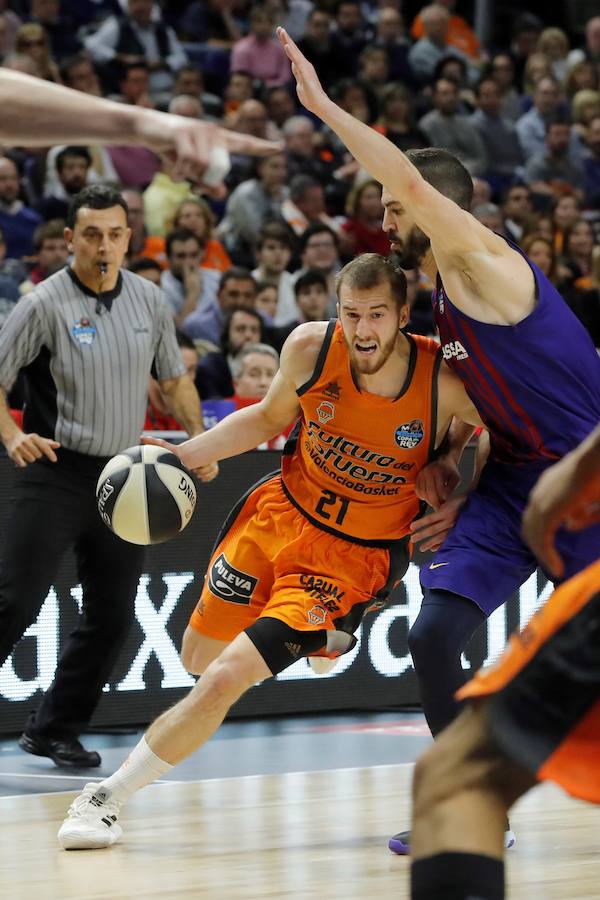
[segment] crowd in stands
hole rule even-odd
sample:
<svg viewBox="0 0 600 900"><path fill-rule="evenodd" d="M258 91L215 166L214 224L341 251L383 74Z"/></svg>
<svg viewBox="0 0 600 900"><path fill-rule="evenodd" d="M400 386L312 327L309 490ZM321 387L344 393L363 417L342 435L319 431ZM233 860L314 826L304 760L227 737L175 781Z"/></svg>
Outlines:
<svg viewBox="0 0 600 900"><path fill-rule="evenodd" d="M388 253L379 188L329 129L298 105L288 60L274 37L274 26L283 24L313 64L327 90L337 103L404 150L434 145L458 155L474 179L473 213L481 222L520 246L556 285L600 349L600 14L560 29L550 4L546 22L514 2L509 27L488 29L492 37L482 43L473 29L473 4L443 0L427 5L401 0L181 0L0 0L0 64L93 95L214 121L236 131L281 141L282 153L259 159L234 154L225 183L215 188L175 179L171 163L141 147L53 147L45 150L3 146L0 151L0 324L23 295L68 262L69 252L62 231L69 200L87 183L110 183L124 191L132 234L127 263L130 269L160 285L171 308L188 369L203 400L229 400L232 409L263 396L277 370L279 352L289 332L300 323L335 316L335 275L346 261L363 252ZM408 330L433 335L428 284L418 271L407 272L411 320ZM175 427L157 384L151 380L147 427Z"/></svg>

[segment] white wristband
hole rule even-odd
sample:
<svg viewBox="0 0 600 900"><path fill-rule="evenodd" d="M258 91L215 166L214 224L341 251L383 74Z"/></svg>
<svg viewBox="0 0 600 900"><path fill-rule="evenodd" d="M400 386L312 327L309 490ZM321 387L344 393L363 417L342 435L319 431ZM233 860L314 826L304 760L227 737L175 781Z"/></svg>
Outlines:
<svg viewBox="0 0 600 900"><path fill-rule="evenodd" d="M202 176L202 182L207 186L212 187L222 182L225 177L228 173L231 167L229 154L226 148L222 146L215 146L211 152L209 160L209 164Z"/></svg>

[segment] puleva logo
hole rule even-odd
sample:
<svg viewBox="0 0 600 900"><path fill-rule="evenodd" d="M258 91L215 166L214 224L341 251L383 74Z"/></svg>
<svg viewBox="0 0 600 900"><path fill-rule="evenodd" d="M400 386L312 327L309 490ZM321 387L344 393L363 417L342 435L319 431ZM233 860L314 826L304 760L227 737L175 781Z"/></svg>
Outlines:
<svg viewBox="0 0 600 900"><path fill-rule="evenodd" d="M245 605L249 605L258 582L257 578L234 567L230 564L222 552L210 568L209 577L209 588L213 594L225 601Z"/></svg>

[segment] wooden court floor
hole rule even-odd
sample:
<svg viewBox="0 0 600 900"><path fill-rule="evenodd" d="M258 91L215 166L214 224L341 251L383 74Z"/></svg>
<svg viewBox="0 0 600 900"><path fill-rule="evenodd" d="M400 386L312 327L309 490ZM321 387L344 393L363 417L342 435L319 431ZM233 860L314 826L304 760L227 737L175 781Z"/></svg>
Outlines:
<svg viewBox="0 0 600 900"><path fill-rule="evenodd" d="M216 900L303 898L400 900L408 897L408 862L387 851L387 836L408 824L411 764L319 772L253 776L198 782L176 782L154 785L134 797L123 812L123 842L103 851L60 851L55 834L74 793L59 793L0 798L0 898L9 900L126 900L208 898ZM542 786L521 801L511 819L518 843L508 854L508 896L517 900L600 900L600 809L570 800L552 786Z"/></svg>

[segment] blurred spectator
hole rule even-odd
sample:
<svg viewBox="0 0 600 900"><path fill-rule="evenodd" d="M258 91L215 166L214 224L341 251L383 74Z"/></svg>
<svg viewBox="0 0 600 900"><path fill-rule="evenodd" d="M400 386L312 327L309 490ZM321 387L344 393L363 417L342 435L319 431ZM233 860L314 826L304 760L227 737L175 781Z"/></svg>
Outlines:
<svg viewBox="0 0 600 900"><path fill-rule="evenodd" d="M67 263L69 256L69 250L64 234L65 221L61 219L55 219L44 223L36 229L33 240L37 260L30 272L28 280L20 285L21 294L29 292L38 284L64 267Z"/></svg>
<svg viewBox="0 0 600 900"><path fill-rule="evenodd" d="M431 145L446 149L458 157L472 175L481 175L486 172L488 163L485 146L476 127L467 116L458 114L459 96L457 84L447 79L439 79L435 84L433 96L434 109L420 119L419 126L427 137Z"/></svg>
<svg viewBox="0 0 600 900"><path fill-rule="evenodd" d="M523 92L525 96L523 99L523 104L524 112L531 108L531 103L530 99L534 93L537 85L542 78L548 77L556 80L552 70L551 62L545 54L538 52L533 52L527 59L524 67L523 76Z"/></svg>
<svg viewBox="0 0 600 900"><path fill-rule="evenodd" d="M209 341L218 346L221 340L225 316L234 307L242 306L254 315L260 318L253 308L256 295L256 282L249 271L240 267L233 267L221 275L218 288L216 300L210 303L208 307L191 314L183 324L182 330L195 340L201 339Z"/></svg>
<svg viewBox="0 0 600 900"><path fill-rule="evenodd" d="M235 357L245 345L261 343L263 336L263 325L261 317L255 309L244 306L233 304L228 309L224 317L219 339L215 342L220 349L206 354L199 361L196 372L196 386L201 399L231 397L234 393L231 365Z"/></svg>
<svg viewBox="0 0 600 900"><path fill-rule="evenodd" d="M205 118L204 110L201 102L199 98L191 95L179 94L170 99L167 109L169 113L189 118L200 119Z"/></svg>
<svg viewBox="0 0 600 900"><path fill-rule="evenodd" d="M115 186L119 184L119 177L115 169L108 149L103 146L90 146L86 148L90 158L90 165L87 171L86 184L101 183ZM61 197L66 197L67 193L64 189L57 167L57 158L67 148L65 144L51 147L46 157L45 166L45 175L43 189L43 194Z"/></svg>
<svg viewBox="0 0 600 900"><path fill-rule="evenodd" d="M568 98L572 98L578 91L587 89L594 90L598 90L600 86L600 80L599 69L590 61L583 59L571 68L565 82L565 90Z"/></svg>
<svg viewBox="0 0 600 900"><path fill-rule="evenodd" d="M16 164L10 159L6 157L0 157L0 225L6 245L6 255L11 258L19 259L24 256L30 256L33 251L33 235L36 229L41 224L42 219L38 212L28 207L19 199L20 189L20 181L19 174Z"/></svg>
<svg viewBox="0 0 600 900"><path fill-rule="evenodd" d="M128 0L126 13L123 17L111 16L104 21L96 31L85 39L85 44L95 62L106 67L110 64L129 65L135 62L144 61L148 66L150 73L150 93L154 95L171 90L174 82L173 73L187 63L187 57L172 28L165 25L161 17L156 17L158 7L154 5L153 0Z"/></svg>
<svg viewBox="0 0 600 900"><path fill-rule="evenodd" d="M247 99L240 103L236 110L228 115L225 125L242 134L247 134L264 139L278 140L280 136L276 127L269 119L265 105L260 101L253 99ZM226 179L226 184L231 191L245 180L251 179L256 171L257 158L241 154L231 154L231 169Z"/></svg>
<svg viewBox="0 0 600 900"><path fill-rule="evenodd" d="M234 399L259 401L265 397L279 368L279 354L274 348L267 344L261 343L246 344L232 360L231 367L235 391ZM238 408L247 405L247 403L241 403Z"/></svg>
<svg viewBox="0 0 600 900"><path fill-rule="evenodd" d="M414 124L414 103L412 94L405 85L397 82L392 82L383 88L380 95L380 114L377 122L373 125L374 129L385 136L393 143L402 150L423 148L429 145L428 139L422 130Z"/></svg>
<svg viewBox="0 0 600 900"><path fill-rule="evenodd" d="M60 75L62 80L65 85L79 91L95 96L102 96L100 82L94 66L88 54L84 51L69 57L62 61L60 68Z"/></svg>
<svg viewBox="0 0 600 900"><path fill-rule="evenodd" d="M477 206L472 209L472 213L475 218L492 231L500 234L504 234L504 223L501 209L495 203L485 203Z"/></svg>
<svg viewBox="0 0 600 900"><path fill-rule="evenodd" d="M128 267L129 271L133 272L145 278L158 287L160 287L161 283L162 269L160 264L156 260L143 256L137 258L130 262Z"/></svg>
<svg viewBox="0 0 600 900"><path fill-rule="evenodd" d="M561 289L570 296L576 291L590 290L592 286L591 280L592 268L592 253L594 246L594 234L591 224L581 217L565 229L562 257L560 261L559 272Z"/></svg>
<svg viewBox="0 0 600 900"><path fill-rule="evenodd" d="M351 77L356 76L356 62L367 43L367 39L360 0L337 0L334 6L334 18L333 45L340 65L337 78L346 76Z"/></svg>
<svg viewBox="0 0 600 900"><path fill-rule="evenodd" d="M445 8L449 14L446 37L446 44L458 50L467 57L477 60L481 54L481 48L479 40L473 30L463 17L455 14L456 0L437 0L437 4ZM411 27L411 36L416 41L422 39L426 32L421 11L415 18Z"/></svg>
<svg viewBox="0 0 600 900"><path fill-rule="evenodd" d="M161 166L161 162L158 156L146 147L138 146L128 146L112 145L107 148L110 159L121 185L126 188L139 189L146 189L158 173Z"/></svg>
<svg viewBox="0 0 600 900"><path fill-rule="evenodd" d="M522 86L524 70L528 58L535 50L536 44L543 29L541 20L527 11L516 18L513 24L510 51L515 67L516 85Z"/></svg>
<svg viewBox="0 0 600 900"><path fill-rule="evenodd" d="M23 73L35 77L40 77L39 67L32 57L24 53L13 52L2 60L2 67Z"/></svg>
<svg viewBox="0 0 600 900"><path fill-rule="evenodd" d="M375 180L368 180L355 186L349 194L346 205L347 220L342 224L340 232L340 253L342 257L350 259L365 252L376 252L386 257L390 251L390 245L386 234L382 231L383 211L381 200L381 186Z"/></svg>
<svg viewBox="0 0 600 900"><path fill-rule="evenodd" d="M142 59L120 67L119 88L119 93L110 96L110 98L118 102L150 108L154 108L155 104L150 95L150 75L148 66Z"/></svg>
<svg viewBox="0 0 600 900"><path fill-rule="evenodd" d="M221 117L223 110L223 103L220 97L215 94L209 93L205 91L204 77L202 71L194 65L189 64L181 67L175 74L175 81L173 87L173 98L182 95L191 96L197 98L208 116L217 117Z"/></svg>
<svg viewBox="0 0 600 900"><path fill-rule="evenodd" d="M584 47L575 49L570 52L568 58L568 66L570 68L584 60L588 61L595 65L597 70L600 66L600 16L596 15L588 20L585 27L585 43Z"/></svg>
<svg viewBox="0 0 600 900"><path fill-rule="evenodd" d="M326 90L334 83L347 68L347 61L342 58L344 54L338 42L333 35L332 20L328 11L315 6L309 15L304 36L298 40L298 45L302 52L313 65L322 83Z"/></svg>
<svg viewBox="0 0 600 900"><path fill-rule="evenodd" d="M583 161L584 169L584 183L585 205L591 208L600 208L600 116L597 116L590 121L585 141L587 149L587 153Z"/></svg>
<svg viewBox="0 0 600 900"><path fill-rule="evenodd" d="M516 127L523 153L527 159L545 150L546 138L546 123L556 117L559 111L560 101L559 83L553 78L544 76L537 84L533 94L533 107L517 120Z"/></svg>
<svg viewBox="0 0 600 900"><path fill-rule="evenodd" d="M362 51L359 57L358 77L368 85L378 97L384 87L390 81L390 68L388 55L386 49L369 43Z"/></svg>
<svg viewBox="0 0 600 900"><path fill-rule="evenodd" d="M554 198L552 206L552 215L554 242L556 252L559 256L563 253L565 234L578 220L580 216L580 203L577 197L572 194L568 194Z"/></svg>
<svg viewBox="0 0 600 900"><path fill-rule="evenodd" d="M333 221L327 214L325 208L325 195L323 187L320 181L310 175L300 174L294 176L289 185L289 196L282 202L281 213L284 220L297 236L301 235L309 225L320 222L324 223L334 230L337 230Z"/></svg>
<svg viewBox="0 0 600 900"><path fill-rule="evenodd" d="M517 184L508 188L503 199L504 228L508 237L516 243L520 241L526 226L533 213L530 189L526 185Z"/></svg>
<svg viewBox="0 0 600 900"><path fill-rule="evenodd" d="M296 280L309 269L317 269L325 276L329 300L328 315L336 315L337 295L335 287L335 278L341 267L341 263L339 255L339 240L335 231L326 225L317 223L309 226L299 239L299 246L302 264L302 269L296 273Z"/></svg>
<svg viewBox="0 0 600 900"><path fill-rule="evenodd" d="M595 90L587 89L582 89L576 93L572 99L572 112L573 126L580 140L585 140L590 122L597 116L600 116L600 92Z"/></svg>
<svg viewBox="0 0 600 900"><path fill-rule="evenodd" d="M70 203L73 197L85 187L91 163L91 156L86 147L67 146L56 155L55 164L59 182L56 186L54 193L43 196L37 205L38 211L44 220L55 219L66 219Z"/></svg>
<svg viewBox="0 0 600 900"><path fill-rule="evenodd" d="M256 177L243 182L234 189L227 201L225 217L219 228L220 235L224 236L226 247L234 261L245 258L252 254L256 239L261 229L270 220L281 220L282 204L287 194L286 182L287 178L287 163L284 154L276 154L256 161L255 166Z"/></svg>
<svg viewBox="0 0 600 900"><path fill-rule="evenodd" d="M76 53L81 49L82 45L76 34L75 24L71 17L62 10L60 0L30 0L30 20L42 26L49 38L53 57L60 61L65 57Z"/></svg>
<svg viewBox="0 0 600 900"><path fill-rule="evenodd" d="M230 73L229 79L224 89L223 97L224 101L224 111L226 118L237 112L242 103L253 98L254 94L254 82L250 73L238 71Z"/></svg>
<svg viewBox="0 0 600 900"><path fill-rule="evenodd" d="M550 61L552 73L558 81L563 82L569 70L569 66L567 61L570 49L570 43L567 35L562 29L555 27L548 27L543 30L538 39L536 46L536 51L544 54Z"/></svg>
<svg viewBox="0 0 600 900"><path fill-rule="evenodd" d="M25 267L16 261L6 259L6 246L3 234L0 230L0 329L5 320L12 310L15 304L20 298L20 284L26 276Z"/></svg>
<svg viewBox="0 0 600 900"><path fill-rule="evenodd" d="M0 58L4 59L9 54L13 53L15 43L16 35L21 24L21 19L12 9L8 9L9 0L0 0L0 18L2 23L0 27Z"/></svg>
<svg viewBox="0 0 600 900"><path fill-rule="evenodd" d="M535 232L523 238L520 245L522 250L527 256L543 273L549 280L555 283L557 275L557 259L552 239Z"/></svg>
<svg viewBox="0 0 600 900"><path fill-rule="evenodd" d="M317 140L313 121L302 115L294 115L283 124L282 130L288 167L288 177L291 181L298 174L315 177L323 186L332 181L334 171L339 161L328 149L323 147Z"/></svg>
<svg viewBox="0 0 600 900"><path fill-rule="evenodd" d="M274 324L279 325L284 324L296 318L298 311L296 305L293 283L293 276L286 270L293 253L293 242L291 233L285 225L278 223L270 223L263 228L258 239L256 254L258 266L252 271L252 275L257 281L271 283L276 287L277 292L276 309L273 315Z"/></svg>
<svg viewBox="0 0 600 900"><path fill-rule="evenodd" d="M595 246L592 252L592 262L591 275L589 281L589 287L567 293L565 298L571 309L588 331L596 348L600 354L600 246Z"/></svg>
<svg viewBox="0 0 600 900"><path fill-rule="evenodd" d="M522 173L523 156L515 125L501 114L501 95L496 83L491 77L481 79L476 89L477 107L470 120L477 129L485 147L488 161L485 176L492 184L495 193L501 193Z"/></svg>
<svg viewBox="0 0 600 900"><path fill-rule="evenodd" d="M173 417L168 396L161 389L160 384L151 374L149 378L148 391L148 403L144 431L185 431L184 427ZM177 332L176 336L181 352L186 370L187 377L194 381L198 362L198 353L193 342L181 332Z"/></svg>
<svg viewBox="0 0 600 900"><path fill-rule="evenodd" d="M410 270L404 270L407 286L407 301L410 311L409 321L404 331L410 333L433 337L438 341L439 338L433 316L433 308L431 302L431 289L420 290L421 279L418 268Z"/></svg>
<svg viewBox="0 0 600 900"><path fill-rule="evenodd" d="M267 111L268 119L281 131L284 125L291 117L295 116L297 105L290 85L277 85L265 89L262 95L262 98ZM306 121L311 121L305 116Z"/></svg>
<svg viewBox="0 0 600 900"><path fill-rule="evenodd" d="M432 81L434 85L439 79L443 78L456 83L459 91L459 106L457 112L462 113L473 113L476 104L474 91L470 86L468 67L464 59L451 55L445 55L438 63L435 68Z"/></svg>
<svg viewBox="0 0 600 900"><path fill-rule="evenodd" d="M321 271L314 269L308 269L296 279L294 287L297 314L296 318L279 327L273 328L272 341L276 349L280 351L289 334L299 325L306 322L313 322L322 321L327 318L329 305L329 298L326 279Z"/></svg>
<svg viewBox="0 0 600 900"><path fill-rule="evenodd" d="M445 7L437 3L433 3L423 8L420 13L423 34L410 49L408 57L412 70L422 83L426 83L431 80L436 66L443 57L449 54L466 58L461 51L448 45L448 34L450 15Z"/></svg>
<svg viewBox="0 0 600 900"><path fill-rule="evenodd" d="M512 57L507 53L498 53L492 58L489 68L489 75L497 84L500 94L501 114L514 122L521 116L523 111L520 97L515 85L515 66Z"/></svg>
<svg viewBox="0 0 600 900"><path fill-rule="evenodd" d="M481 204L491 202L492 192L490 184L484 179L477 177L472 177L473 187L473 192L470 210Z"/></svg>
<svg viewBox="0 0 600 900"><path fill-rule="evenodd" d="M166 255L164 238L156 235L148 234L145 226L143 201L141 191L129 188L123 191L122 195L128 206L128 212L127 219L131 234L129 242L128 256L131 261L140 258L149 258L155 261L161 270L166 267Z"/></svg>
<svg viewBox="0 0 600 900"><path fill-rule="evenodd" d="M387 52L389 64L389 76L391 81L399 81L416 88L416 81L408 59L410 43L405 33L404 23L400 11L392 6L385 6L380 9L376 22L376 31L375 46L384 48Z"/></svg>
<svg viewBox="0 0 600 900"><path fill-rule="evenodd" d="M241 38L240 27L232 12L232 4L218 0L196 0L188 5L179 23L179 29L184 36L191 41L204 43L210 46L228 48Z"/></svg>
<svg viewBox="0 0 600 900"><path fill-rule="evenodd" d="M178 328L191 313L204 311L216 301L220 278L219 272L209 269L200 269L201 243L197 236L190 230L181 228L170 232L166 238L166 248L168 267L162 274L161 284L165 297L173 311L175 324Z"/></svg>
<svg viewBox="0 0 600 900"><path fill-rule="evenodd" d="M274 39L273 32L275 24L270 10L263 6L255 6L251 8L249 20L250 26L250 34L235 43L232 50L230 66L232 72L243 71L250 73L254 79L258 79L268 86L283 84L291 80L291 70L289 61L278 41Z"/></svg>
<svg viewBox="0 0 600 900"><path fill-rule="evenodd" d="M176 210L184 200L194 196L191 189L191 185L188 181L171 179L173 164L164 157L159 169L154 175L149 185L143 193L144 212L146 227L151 234L164 236L168 228L168 224L173 218Z"/></svg>
<svg viewBox="0 0 600 900"><path fill-rule="evenodd" d="M571 149L571 126L567 121L557 120L546 123L546 147L543 152L537 153L528 159L524 172L524 179L534 193L553 195L581 190L583 186L584 178L582 165Z"/></svg>
<svg viewBox="0 0 600 900"><path fill-rule="evenodd" d="M228 254L221 242L213 237L213 229L215 225L215 217L207 202L199 197L190 197L182 202L175 212L173 223L174 228L184 228L193 232L200 242L201 248L201 257L200 264L201 268L206 268L222 272L230 268L232 264Z"/></svg>
<svg viewBox="0 0 600 900"><path fill-rule="evenodd" d="M49 38L40 24L30 23L21 26L17 32L15 40L15 50L17 54L22 54L29 57L34 63L38 77L55 82L60 83L60 75L58 67L51 55Z"/></svg>
<svg viewBox="0 0 600 900"><path fill-rule="evenodd" d="M266 281L257 281L257 292L254 307L261 317L265 326L271 328L274 324L277 311L278 293L276 284Z"/></svg>

